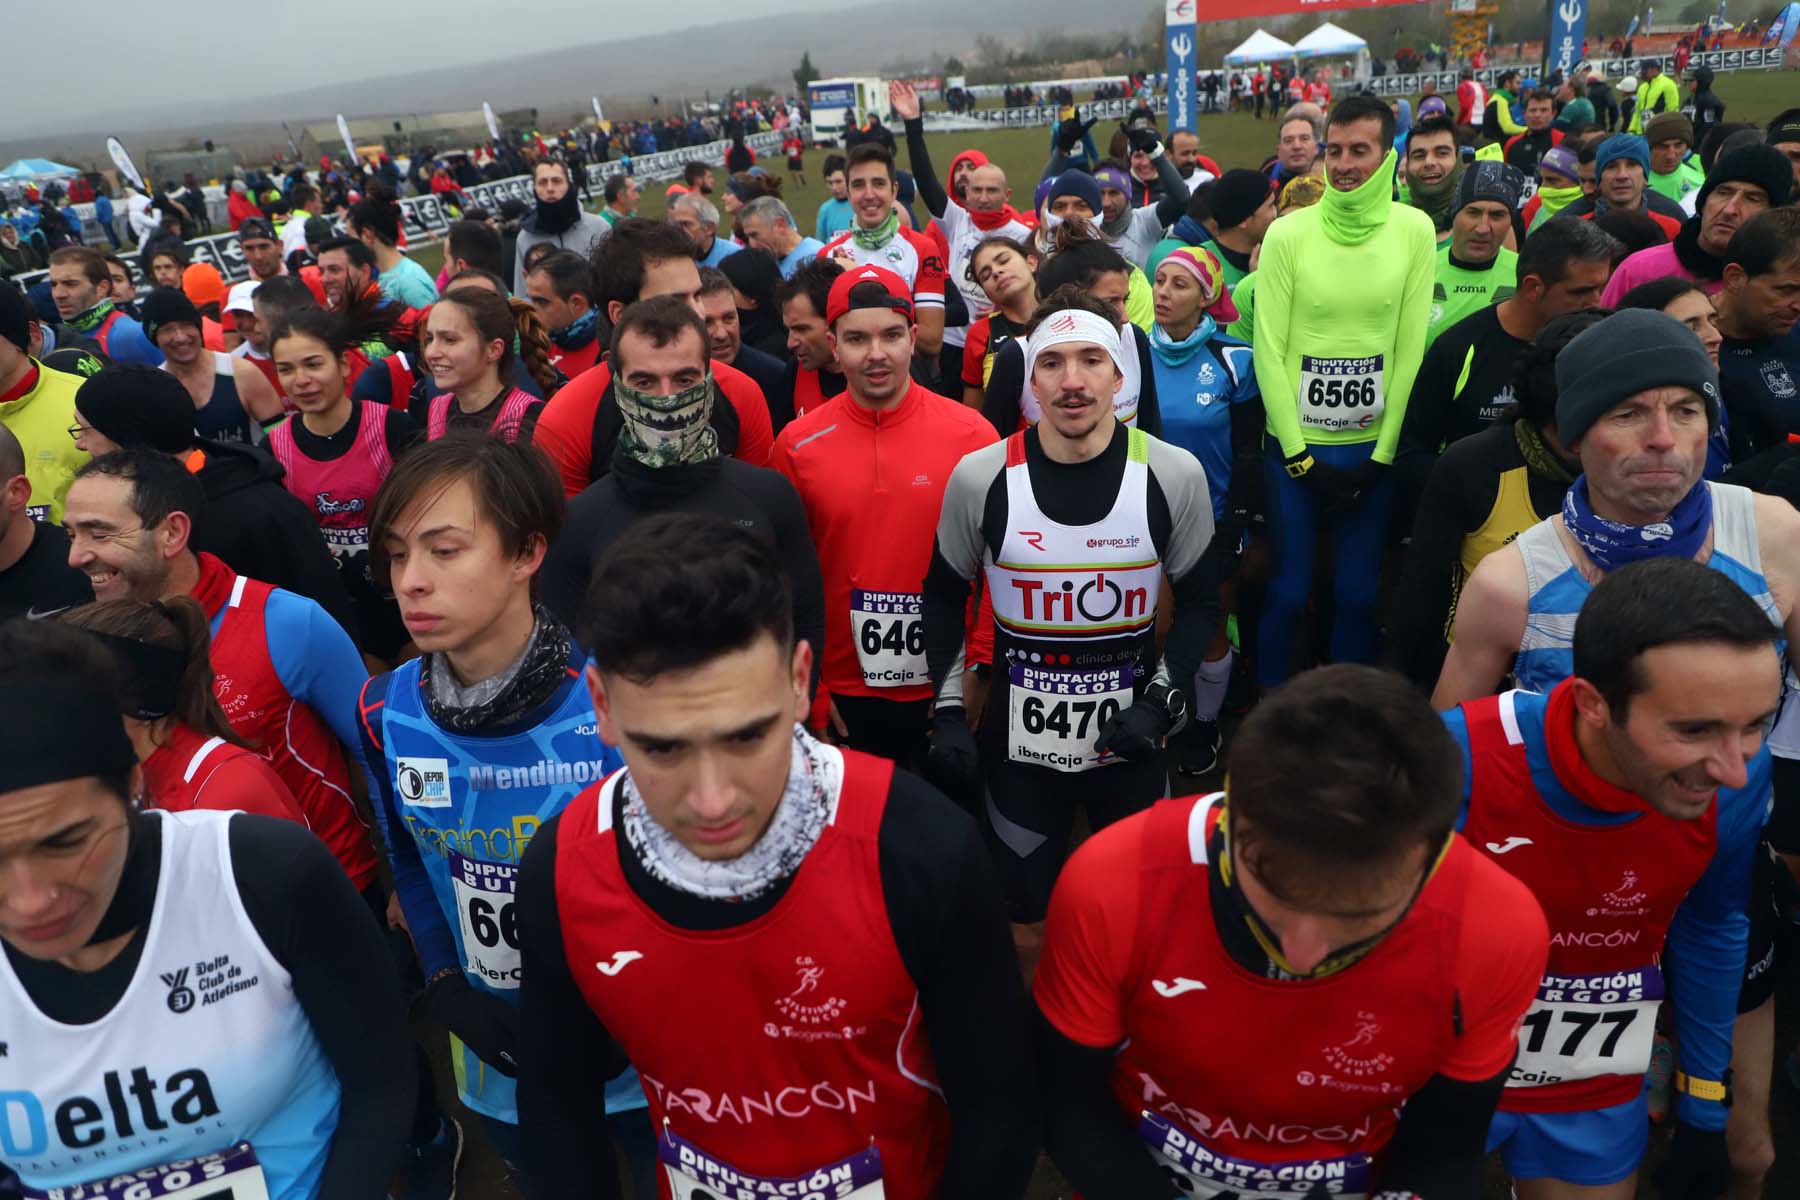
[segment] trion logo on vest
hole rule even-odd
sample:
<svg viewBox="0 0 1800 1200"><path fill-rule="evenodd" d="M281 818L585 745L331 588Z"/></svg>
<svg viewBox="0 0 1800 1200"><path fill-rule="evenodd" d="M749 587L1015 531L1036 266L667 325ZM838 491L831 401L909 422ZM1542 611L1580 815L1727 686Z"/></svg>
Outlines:
<svg viewBox="0 0 1800 1200"><path fill-rule="evenodd" d="M1106 578L1106 571L1096 571L1077 586L1074 579L1066 578L1058 585L1046 586L1046 580L1014 578L1008 581L1016 591L1022 619L1029 621L1100 624L1119 618L1130 620L1146 616L1151 611L1147 588L1139 586L1125 588Z"/></svg>
<svg viewBox="0 0 1800 1200"><path fill-rule="evenodd" d="M178 1069L159 1085L143 1065L124 1070L107 1070L100 1080L100 1096L68 1095L47 1114L44 1101L32 1091L0 1091L0 1157L15 1162L42 1157L53 1150L52 1131L61 1147L71 1151L89 1150L111 1140L146 1138L169 1129L171 1123L194 1126L220 1114L207 1074L201 1069Z"/></svg>

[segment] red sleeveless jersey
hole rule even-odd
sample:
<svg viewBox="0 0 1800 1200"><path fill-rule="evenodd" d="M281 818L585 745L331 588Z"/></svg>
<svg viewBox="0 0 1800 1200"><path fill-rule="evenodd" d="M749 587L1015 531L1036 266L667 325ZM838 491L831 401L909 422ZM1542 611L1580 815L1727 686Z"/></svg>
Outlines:
<svg viewBox="0 0 1800 1200"><path fill-rule="evenodd" d="M524 418L530 406L538 402L537 398L518 388L513 388L506 397L490 427L490 432L508 441L516 439ZM431 398L428 411L428 440L438 440L447 432L451 405L456 401L453 393L445 392Z"/></svg>
<svg viewBox="0 0 1800 1200"><path fill-rule="evenodd" d="M1520 1049L1500 1108L1520 1112L1583 1111L1625 1103L1639 1095L1649 1060L1656 1006L1665 996L1660 961L1664 939L1678 907L1713 858L1717 837L1717 805L1699 820L1674 820L1639 803L1635 819L1611 825L1580 824L1560 817L1542 798L1533 779L1514 691L1462 704L1468 730L1472 800L1463 832L1471 844L1525 883L1539 901L1548 921L1551 941L1546 973L1520 1032ZM1568 778L1583 771L1570 729L1568 684L1554 691L1542 710L1549 756L1557 777L1579 801L1601 781Z"/></svg>
<svg viewBox="0 0 1800 1200"><path fill-rule="evenodd" d="M177 723L168 727L168 741L156 749L142 764L149 796L154 807L178 812L201 809L248 812L305 823L288 789L267 761L257 754L216 737L209 737Z"/></svg>
<svg viewBox="0 0 1800 1200"><path fill-rule="evenodd" d="M894 767L888 760L844 750L844 780L836 812L774 909L747 924L717 931L683 930L664 921L633 891L622 872L613 820L614 797L622 774L584 790L560 817L555 889L569 967L590 1006L639 1071L660 1144L682 1147L683 1160L714 1164L763 1180L792 1180L821 1170L865 1177L867 1152L877 1150L889 1200L921 1200L935 1194L949 1141L948 1113L925 1042L916 989L893 939L880 875L878 835ZM665 1174L660 1195L672 1196Z"/></svg>
<svg viewBox="0 0 1800 1200"><path fill-rule="evenodd" d="M359 400L358 427L354 445L339 458L323 461L310 458L300 448L293 433L292 418L276 427L269 435L269 450L286 471L282 485L311 509L335 557L368 553L369 514L376 493L392 466L384 433L388 406Z"/></svg>
<svg viewBox="0 0 1800 1200"><path fill-rule="evenodd" d="M1133 976L1125 980L1128 1037L1112 1072L1115 1096L1131 1117L1152 1113L1200 1140L1209 1153L1259 1163L1321 1162L1356 1193L1359 1161L1378 1152L1391 1137L1399 1106L1440 1068L1456 1036L1456 976L1446 965L1460 936L1472 855L1456 840L1402 923L1358 964L1319 980L1272 980L1253 975L1232 959L1214 932L1205 846L1218 822L1218 808L1203 797L1157 803L1141 826L1143 869L1134 883L1140 894ZM1238 1034L1202 1037L1204 1029Z"/></svg>
<svg viewBox="0 0 1800 1200"><path fill-rule="evenodd" d="M229 591L222 606L207 604L209 618L220 618L210 646L216 696L234 731L257 748L289 788L311 831L331 849L359 890L376 880L377 865L369 835L350 793L350 778L344 750L322 717L288 693L271 661L263 612L274 587L233 573L212 555L202 555L202 589L210 582L209 575L221 572Z"/></svg>

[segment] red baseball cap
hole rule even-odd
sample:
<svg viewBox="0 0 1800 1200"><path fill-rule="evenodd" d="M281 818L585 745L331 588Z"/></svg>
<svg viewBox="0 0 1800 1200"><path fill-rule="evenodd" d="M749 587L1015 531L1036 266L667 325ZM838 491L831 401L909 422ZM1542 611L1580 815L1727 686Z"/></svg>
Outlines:
<svg viewBox="0 0 1800 1200"><path fill-rule="evenodd" d="M828 326L834 326L837 320L848 311L858 308L885 308L905 314L910 322L914 315L914 307L910 289L903 279L892 271L874 265L863 265L846 270L833 283L828 296L826 318ZM851 291L864 284L877 284L886 295L878 300L869 294L852 299Z"/></svg>

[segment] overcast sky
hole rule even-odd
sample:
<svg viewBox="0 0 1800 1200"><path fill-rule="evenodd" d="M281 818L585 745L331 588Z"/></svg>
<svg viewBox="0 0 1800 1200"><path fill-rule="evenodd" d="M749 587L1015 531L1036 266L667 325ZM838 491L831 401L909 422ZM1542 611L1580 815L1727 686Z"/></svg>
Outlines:
<svg viewBox="0 0 1800 1200"><path fill-rule="evenodd" d="M469 65L525 54L538 45L569 47L767 14L831 7L831 0L688 0L681 4L614 4L596 0L437 0L426 6L373 0L311 0L246 7L191 5L128 6L121 0L96 0L82 8L81 25L111 21L118 36L102 45L83 45L66 6L5 2L8 98L0 122L0 138L29 138L33 121L64 128L128 115L134 104L197 103L224 120L243 99L275 95L356 79L375 68L396 74Z"/></svg>

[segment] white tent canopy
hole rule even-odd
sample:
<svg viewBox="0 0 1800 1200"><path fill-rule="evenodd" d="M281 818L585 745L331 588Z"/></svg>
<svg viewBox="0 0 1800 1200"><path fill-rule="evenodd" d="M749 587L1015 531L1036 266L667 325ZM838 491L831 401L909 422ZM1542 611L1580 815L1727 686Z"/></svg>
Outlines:
<svg viewBox="0 0 1800 1200"><path fill-rule="evenodd" d="M1228 65L1239 65L1285 59L1293 56L1295 47L1263 30L1259 29L1226 56L1224 61Z"/></svg>
<svg viewBox="0 0 1800 1200"><path fill-rule="evenodd" d="M1305 58L1354 55L1367 49L1367 44L1364 39L1327 21L1294 44L1292 52L1295 57Z"/></svg>

